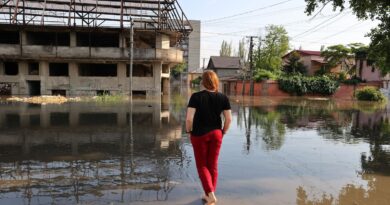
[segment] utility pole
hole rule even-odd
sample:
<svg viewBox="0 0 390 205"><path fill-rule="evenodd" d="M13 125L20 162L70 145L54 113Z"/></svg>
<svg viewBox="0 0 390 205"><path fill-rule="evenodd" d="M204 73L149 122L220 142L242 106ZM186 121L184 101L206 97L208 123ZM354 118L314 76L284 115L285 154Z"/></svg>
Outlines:
<svg viewBox="0 0 390 205"><path fill-rule="evenodd" d="M129 122L130 148L130 152L131 164L130 164L132 174L134 171L134 161L133 163L134 156L133 158L134 150L134 146L133 127L133 92L132 94L133 88L133 60L134 52L133 54L134 36L134 25L133 18L131 18L130 21L129 43L129 72L130 88L129 86L130 94L130 103L129 118Z"/></svg>
<svg viewBox="0 0 390 205"><path fill-rule="evenodd" d="M250 69L250 76L249 74L250 80L250 96L253 96L254 94L254 89L253 72L253 46L254 48L253 39L258 37L254 36L247 36L247 38L250 38L250 44L249 53Z"/></svg>
<svg viewBox="0 0 390 205"><path fill-rule="evenodd" d="M133 39L134 33L134 27L133 29L134 23L132 17L130 23L129 40L129 71L130 87L129 86L130 93L130 97L132 101L133 81L132 77L133 71L133 47L134 41L133 43L134 37Z"/></svg>

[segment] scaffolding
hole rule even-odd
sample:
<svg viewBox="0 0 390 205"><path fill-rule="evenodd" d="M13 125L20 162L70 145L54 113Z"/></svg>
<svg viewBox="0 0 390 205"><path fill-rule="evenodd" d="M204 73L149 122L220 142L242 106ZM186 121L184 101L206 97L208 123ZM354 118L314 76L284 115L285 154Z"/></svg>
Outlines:
<svg viewBox="0 0 390 205"><path fill-rule="evenodd" d="M45 26L50 25L56 26L77 27L90 28L109 27L125 29L130 27L131 20L134 22L134 29L141 30L169 31L181 34L183 37L188 36L192 29L190 24L180 5L177 0L0 0L0 24Z"/></svg>

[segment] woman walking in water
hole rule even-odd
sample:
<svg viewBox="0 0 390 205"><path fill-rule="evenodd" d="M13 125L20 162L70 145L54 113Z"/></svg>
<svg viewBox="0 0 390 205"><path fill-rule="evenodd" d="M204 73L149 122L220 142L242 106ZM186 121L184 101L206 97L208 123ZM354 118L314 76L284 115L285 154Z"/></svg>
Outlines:
<svg viewBox="0 0 390 205"><path fill-rule="evenodd" d="M191 135L191 142L193 146L196 164L197 169L205 194L202 198L209 205L214 205L217 201L215 194L217 184L218 172L218 157L222 142L222 138L229 128L231 121L231 109L229 99L223 94L218 92L219 79L215 72L211 71L205 71L202 76L202 85L205 89L199 92L192 94L187 108L186 125L186 131ZM221 116L223 112L224 120L223 127Z"/></svg>

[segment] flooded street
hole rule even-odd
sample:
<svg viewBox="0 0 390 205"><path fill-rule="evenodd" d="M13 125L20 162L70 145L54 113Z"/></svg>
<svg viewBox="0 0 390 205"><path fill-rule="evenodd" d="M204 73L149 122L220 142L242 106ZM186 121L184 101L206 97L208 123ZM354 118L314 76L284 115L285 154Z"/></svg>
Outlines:
<svg viewBox="0 0 390 205"><path fill-rule="evenodd" d="M144 204L169 205L173 204L200 205L202 190L197 174L191 145L184 128L185 113L188 96L174 93L170 98L159 101L135 100L132 110L128 103L92 103L74 102L61 105L35 105L2 101L0 105L0 204ZM231 128L224 138L219 165L220 172L217 195L221 205L250 205L254 204L275 205L390 205L390 111L388 105L368 104L349 101L334 101L322 99L282 98L251 98L231 97L233 120Z"/></svg>

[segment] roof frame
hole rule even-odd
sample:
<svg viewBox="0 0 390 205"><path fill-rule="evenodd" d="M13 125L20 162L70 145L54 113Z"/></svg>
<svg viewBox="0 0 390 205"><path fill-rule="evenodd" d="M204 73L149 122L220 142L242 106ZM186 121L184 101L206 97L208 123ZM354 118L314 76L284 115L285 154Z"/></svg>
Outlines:
<svg viewBox="0 0 390 205"><path fill-rule="evenodd" d="M3 0L0 6L0 23L4 24L25 25L49 25L73 27L111 27L124 29L125 27L129 27L131 18L135 22L134 29L178 32L183 36L186 36L193 30L187 18L177 0Z"/></svg>

